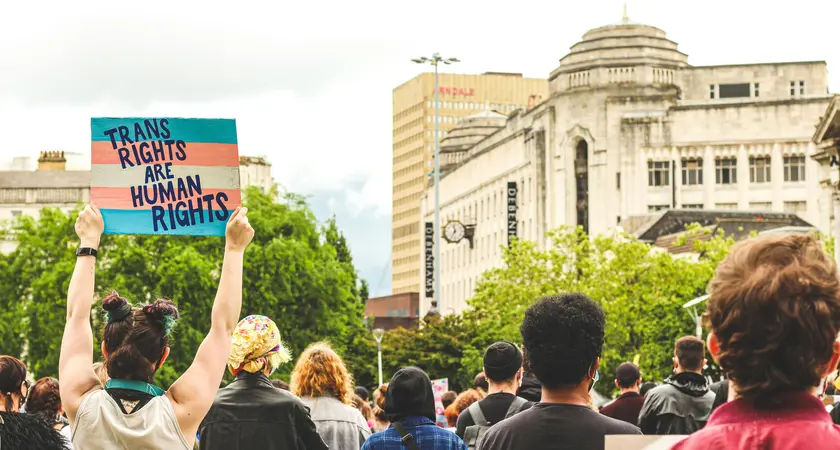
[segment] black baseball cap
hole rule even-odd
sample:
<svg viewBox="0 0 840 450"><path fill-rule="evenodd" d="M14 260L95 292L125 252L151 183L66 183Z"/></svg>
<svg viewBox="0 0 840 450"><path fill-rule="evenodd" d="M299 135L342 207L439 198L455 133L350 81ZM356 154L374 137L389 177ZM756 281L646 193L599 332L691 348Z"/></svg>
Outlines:
<svg viewBox="0 0 840 450"><path fill-rule="evenodd" d="M522 366L523 359L522 354L517 346L507 341L499 341L489 346L485 352L483 359L484 369L487 378L492 381L499 382L507 380L513 377Z"/></svg>

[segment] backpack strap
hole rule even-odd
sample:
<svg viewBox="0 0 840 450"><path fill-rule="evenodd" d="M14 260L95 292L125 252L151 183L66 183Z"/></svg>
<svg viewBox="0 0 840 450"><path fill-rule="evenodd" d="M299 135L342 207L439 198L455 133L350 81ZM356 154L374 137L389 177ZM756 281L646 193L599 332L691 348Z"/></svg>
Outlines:
<svg viewBox="0 0 840 450"><path fill-rule="evenodd" d="M467 410L468 410L475 424L479 426L490 426L489 422L486 419L480 407L479 402L475 402L469 406Z"/></svg>
<svg viewBox="0 0 840 450"><path fill-rule="evenodd" d="M393 425L401 437L402 441L402 444L407 446L411 450L419 450L419 448L414 440L414 438L411 434L407 433L402 423L400 422L395 422Z"/></svg>
<svg viewBox="0 0 840 450"><path fill-rule="evenodd" d="M505 419L509 418L522 411L522 408L529 402L523 398L516 396L512 402L506 414Z"/></svg>

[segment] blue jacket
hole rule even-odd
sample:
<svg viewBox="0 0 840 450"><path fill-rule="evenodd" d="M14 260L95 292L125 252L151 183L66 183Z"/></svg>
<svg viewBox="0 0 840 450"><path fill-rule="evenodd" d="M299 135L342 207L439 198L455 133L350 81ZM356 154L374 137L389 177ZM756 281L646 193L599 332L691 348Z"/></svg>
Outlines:
<svg viewBox="0 0 840 450"><path fill-rule="evenodd" d="M439 427L432 421L426 417L407 417L401 421L406 432L412 435L417 446L421 450L468 450L466 444L454 433ZM374 434L364 443L361 450L405 450L409 447L402 445L402 439L392 423L385 431Z"/></svg>

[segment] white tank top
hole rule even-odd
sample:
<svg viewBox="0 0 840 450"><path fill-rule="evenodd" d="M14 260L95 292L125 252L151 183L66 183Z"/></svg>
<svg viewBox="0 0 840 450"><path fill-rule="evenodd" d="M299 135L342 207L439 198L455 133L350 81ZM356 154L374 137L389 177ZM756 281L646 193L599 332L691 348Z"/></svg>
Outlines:
<svg viewBox="0 0 840 450"><path fill-rule="evenodd" d="M115 400L103 389L88 393L80 405L72 430L72 443L75 448L86 450L99 450L124 449L139 450L180 449L193 450L184 437L176 418L171 404L167 396L155 397L138 411L132 414L124 414Z"/></svg>

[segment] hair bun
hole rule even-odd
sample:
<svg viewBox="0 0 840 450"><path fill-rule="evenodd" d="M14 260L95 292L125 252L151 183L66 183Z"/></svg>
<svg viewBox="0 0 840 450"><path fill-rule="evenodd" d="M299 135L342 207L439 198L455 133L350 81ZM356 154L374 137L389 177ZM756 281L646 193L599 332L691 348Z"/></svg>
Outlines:
<svg viewBox="0 0 840 450"><path fill-rule="evenodd" d="M126 299L122 297L113 289L112 292L102 300L102 308L106 313L108 322L120 321L126 317L131 313L131 304Z"/></svg>
<svg viewBox="0 0 840 450"><path fill-rule="evenodd" d="M180 317L177 306L170 300L166 299L157 299L154 302L143 307L143 312L152 319L161 325L167 335L171 332Z"/></svg>

